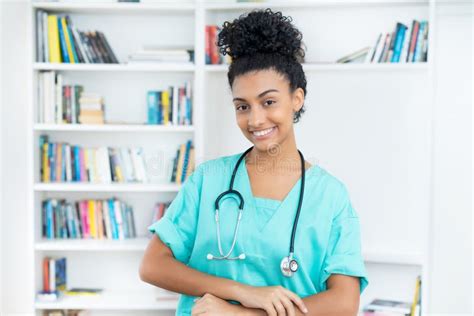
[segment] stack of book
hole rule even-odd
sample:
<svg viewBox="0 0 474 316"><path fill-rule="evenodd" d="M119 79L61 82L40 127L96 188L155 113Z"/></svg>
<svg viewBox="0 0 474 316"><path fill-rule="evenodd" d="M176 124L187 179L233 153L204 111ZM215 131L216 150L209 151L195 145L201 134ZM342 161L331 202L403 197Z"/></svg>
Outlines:
<svg viewBox="0 0 474 316"><path fill-rule="evenodd" d="M421 277L417 277L414 297L412 302L405 302L393 300L375 299L369 304L363 307L363 316L421 316Z"/></svg>
<svg viewBox="0 0 474 316"><path fill-rule="evenodd" d="M192 63L194 60L194 50L190 49L180 48L164 48L148 46L144 46L143 48L130 55L129 56L128 63Z"/></svg>
<svg viewBox="0 0 474 316"><path fill-rule="evenodd" d="M39 9L36 16L37 44L37 62L64 63L119 63L104 34L99 31L81 31L74 28L71 20L68 15L60 15L50 14Z"/></svg>
<svg viewBox="0 0 474 316"><path fill-rule="evenodd" d="M147 123L154 125L192 125L192 105L191 86L190 82L186 82L184 86L181 87L177 86L171 86L168 90L156 91L147 91Z"/></svg>
<svg viewBox="0 0 474 316"><path fill-rule="evenodd" d="M221 54L217 45L217 35L220 29L217 25L206 25L205 32L205 60L206 64L231 64L231 58L229 55L225 55L225 56Z"/></svg>
<svg viewBox="0 0 474 316"><path fill-rule="evenodd" d="M63 143L49 142L48 135L41 135L39 141L41 162L40 167L40 178L42 182L91 182L95 183L128 182L126 183L134 182L147 183L148 179L143 148L113 148L109 147L89 148Z"/></svg>
<svg viewBox="0 0 474 316"><path fill-rule="evenodd" d="M105 119L104 118L104 108L103 99L100 95L93 93L85 93L83 92L79 99L79 109L80 107L79 116L79 123L84 124L104 124Z"/></svg>
<svg viewBox="0 0 474 316"><path fill-rule="evenodd" d="M43 290L37 293L37 299L41 301L53 301L57 300L62 293L67 290L66 269L66 257L57 258L49 257L44 257L43 260L42 271L43 269Z"/></svg>
<svg viewBox="0 0 474 316"><path fill-rule="evenodd" d="M137 237L133 209L131 206L120 200L115 198L105 200L83 200L75 202L69 202L64 200L52 199L47 199L42 202L42 237L48 239L109 239L120 240Z"/></svg>
<svg viewBox="0 0 474 316"><path fill-rule="evenodd" d="M413 20L410 28L403 23L397 22L394 31L390 33L380 33L377 38L375 45L371 47L365 47L355 52L338 59L336 63L347 63L351 62L358 63L404 63L427 62L428 46L429 24L427 21L421 21Z"/></svg>
<svg viewBox="0 0 474 316"><path fill-rule="evenodd" d="M188 140L185 144L181 144L178 149L175 157L173 161L173 166L171 178L171 182L178 183L176 184L181 184L185 182L187 178L191 175L194 169L195 163L194 147L191 140Z"/></svg>

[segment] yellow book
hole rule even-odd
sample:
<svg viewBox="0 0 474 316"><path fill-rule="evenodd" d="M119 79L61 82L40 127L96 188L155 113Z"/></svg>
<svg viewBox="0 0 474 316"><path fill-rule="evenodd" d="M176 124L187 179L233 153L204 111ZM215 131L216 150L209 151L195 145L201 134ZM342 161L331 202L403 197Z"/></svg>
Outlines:
<svg viewBox="0 0 474 316"><path fill-rule="evenodd" d="M162 101L161 99L162 104L163 114L163 123L164 125L168 125L169 123L169 106L170 108L169 99L169 93L166 89L166 91L163 91L161 95L162 97Z"/></svg>
<svg viewBox="0 0 474 316"><path fill-rule="evenodd" d="M103 221L103 206L101 201L99 199L96 203L97 222L98 230L98 237L99 239L103 239L104 238Z"/></svg>
<svg viewBox="0 0 474 316"><path fill-rule="evenodd" d="M419 277L417 277L414 298L412 303L410 316L416 316L415 313L417 304L418 304L420 292L421 278Z"/></svg>
<svg viewBox="0 0 474 316"><path fill-rule="evenodd" d="M72 49L71 40L69 36L68 27L67 28L66 18L62 16L61 21L62 27L67 48L70 63L76 63Z"/></svg>
<svg viewBox="0 0 474 316"><path fill-rule="evenodd" d="M88 209L89 221L90 225L89 230L90 236L93 238L97 238L96 221L95 202L94 200L89 200L88 203Z"/></svg>
<svg viewBox="0 0 474 316"><path fill-rule="evenodd" d="M42 181L45 182L50 182L49 175L50 177L50 171L49 166L48 155L49 145L48 143L44 143L43 146L43 177Z"/></svg>
<svg viewBox="0 0 474 316"><path fill-rule="evenodd" d="M49 58L49 62L54 63L61 63L62 61L60 50L59 34L58 25L58 20L56 15L49 15L48 18L48 36Z"/></svg>

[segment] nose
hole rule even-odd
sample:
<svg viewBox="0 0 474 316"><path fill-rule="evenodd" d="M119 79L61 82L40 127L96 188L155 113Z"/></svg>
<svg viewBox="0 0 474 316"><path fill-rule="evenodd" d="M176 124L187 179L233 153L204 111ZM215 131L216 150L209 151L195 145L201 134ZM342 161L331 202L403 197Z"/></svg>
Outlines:
<svg viewBox="0 0 474 316"><path fill-rule="evenodd" d="M266 118L264 109L257 105L258 106L252 106L250 110L250 113L248 119L248 125L252 128L257 128L260 126L265 122Z"/></svg>

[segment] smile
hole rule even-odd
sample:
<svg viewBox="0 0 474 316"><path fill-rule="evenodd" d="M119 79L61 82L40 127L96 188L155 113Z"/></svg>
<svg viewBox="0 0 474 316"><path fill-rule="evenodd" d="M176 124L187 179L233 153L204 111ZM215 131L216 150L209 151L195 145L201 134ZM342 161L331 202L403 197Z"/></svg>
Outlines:
<svg viewBox="0 0 474 316"><path fill-rule="evenodd" d="M272 127L267 129L258 131L253 131L252 133L255 137L260 138L264 137L270 134L277 128L274 127Z"/></svg>

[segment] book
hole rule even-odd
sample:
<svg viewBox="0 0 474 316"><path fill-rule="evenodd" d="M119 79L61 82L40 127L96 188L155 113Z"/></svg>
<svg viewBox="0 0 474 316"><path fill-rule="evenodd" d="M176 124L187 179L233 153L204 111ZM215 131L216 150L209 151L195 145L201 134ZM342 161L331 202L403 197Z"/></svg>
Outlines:
<svg viewBox="0 0 474 316"><path fill-rule="evenodd" d="M365 60L366 55L369 53L370 49L370 47L365 47L363 48L358 50L354 52L340 58L336 60L336 63L345 63L361 61Z"/></svg>

